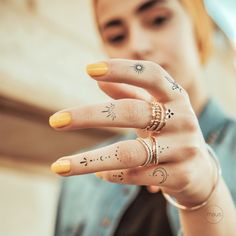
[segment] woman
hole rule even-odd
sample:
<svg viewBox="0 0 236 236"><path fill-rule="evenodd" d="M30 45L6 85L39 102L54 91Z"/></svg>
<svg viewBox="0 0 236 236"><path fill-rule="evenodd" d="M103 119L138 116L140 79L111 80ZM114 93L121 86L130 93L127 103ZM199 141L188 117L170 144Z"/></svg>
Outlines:
<svg viewBox="0 0 236 236"><path fill-rule="evenodd" d="M50 125L58 131L67 131L75 129L94 127L123 127L136 128L136 133L117 138L90 151L61 158L52 165L52 170L62 176L81 175L64 179L61 192L55 235L90 235L177 235L178 230L182 228L183 235L221 236L225 235L233 236L236 229L236 212L234 202L236 201L235 170L236 163L234 143L236 132L235 122L227 117L209 96L202 85L201 71L209 56L211 48L211 23L204 9L203 1L180 0L96 0L94 4L97 25L103 41L104 48L110 58L118 58L92 64L87 67L88 74L99 83L100 88L113 98L110 103L63 110L50 117ZM216 160L215 153L223 171L222 177ZM211 143L214 153L209 147L206 142ZM145 186L151 186L148 192ZM84 175L96 172L97 179L94 174Z"/></svg>

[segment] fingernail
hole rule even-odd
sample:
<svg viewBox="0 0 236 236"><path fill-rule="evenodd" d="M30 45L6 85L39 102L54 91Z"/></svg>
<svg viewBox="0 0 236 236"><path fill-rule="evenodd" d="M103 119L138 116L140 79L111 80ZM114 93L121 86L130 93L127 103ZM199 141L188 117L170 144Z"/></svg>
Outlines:
<svg viewBox="0 0 236 236"><path fill-rule="evenodd" d="M95 76L93 77L105 75L108 71L108 65L105 63L97 63L93 64L89 64L87 67L87 73L91 76Z"/></svg>
<svg viewBox="0 0 236 236"><path fill-rule="evenodd" d="M70 124L72 120L71 114L68 112L62 112L64 113L59 113L52 115L49 119L49 123L51 127L55 128L59 128L64 127Z"/></svg>
<svg viewBox="0 0 236 236"><path fill-rule="evenodd" d="M71 164L69 160L59 160L55 162L51 165L51 170L56 173L59 174L65 174L69 172L70 172L71 168Z"/></svg>

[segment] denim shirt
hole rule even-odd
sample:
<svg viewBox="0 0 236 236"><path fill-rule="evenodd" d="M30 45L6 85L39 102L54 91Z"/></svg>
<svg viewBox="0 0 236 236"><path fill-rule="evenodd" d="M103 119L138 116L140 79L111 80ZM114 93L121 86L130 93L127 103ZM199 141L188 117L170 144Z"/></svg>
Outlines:
<svg viewBox="0 0 236 236"><path fill-rule="evenodd" d="M132 185L126 185L107 182L99 179L93 174L85 174L87 175L74 176L62 178L55 230L55 236L109 236L113 235L117 227L122 216L139 192L140 186ZM236 121L226 116L222 110L218 106L215 100L210 99L204 109L199 118L199 123L205 139L210 145L216 153L222 169L222 175L231 193L234 202L236 202ZM167 214L173 235L178 235L179 228L181 228L178 215L178 210L167 202ZM114 138L93 148L94 149L122 140L131 139L136 139L134 132L127 135ZM85 150L80 151L84 152Z"/></svg>

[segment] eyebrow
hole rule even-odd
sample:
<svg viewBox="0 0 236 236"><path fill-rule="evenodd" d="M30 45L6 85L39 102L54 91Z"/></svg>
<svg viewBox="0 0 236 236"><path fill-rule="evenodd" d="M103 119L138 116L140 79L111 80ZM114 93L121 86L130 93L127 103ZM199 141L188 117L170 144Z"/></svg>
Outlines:
<svg viewBox="0 0 236 236"><path fill-rule="evenodd" d="M149 0L147 1L137 8L136 13L139 14L144 12L154 7L155 6L160 4L161 3L165 2L167 0Z"/></svg>
<svg viewBox="0 0 236 236"><path fill-rule="evenodd" d="M154 7L155 6L160 4L161 3L165 2L167 0L149 0L140 5L135 12L137 13L135 14L140 14ZM107 22L102 28L103 30L109 28L116 26L118 26L122 25L122 21L119 19L114 19L112 20Z"/></svg>

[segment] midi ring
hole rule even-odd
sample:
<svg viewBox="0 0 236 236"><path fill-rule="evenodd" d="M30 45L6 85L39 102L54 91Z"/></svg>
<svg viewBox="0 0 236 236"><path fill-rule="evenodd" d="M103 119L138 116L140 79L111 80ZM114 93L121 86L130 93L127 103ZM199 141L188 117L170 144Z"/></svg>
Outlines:
<svg viewBox="0 0 236 236"><path fill-rule="evenodd" d="M140 137L135 140L139 141L145 148L147 153L147 160L140 166L146 166L150 164L152 164L157 165L159 162L158 150L158 146L156 138L152 136L145 138L140 138Z"/></svg>
<svg viewBox="0 0 236 236"><path fill-rule="evenodd" d="M166 114L166 109L164 105L165 104L158 103L157 101L153 101L151 104L152 112L152 117L149 123L145 129L144 127L144 130L156 132L158 133L163 129L166 124L167 117Z"/></svg>

